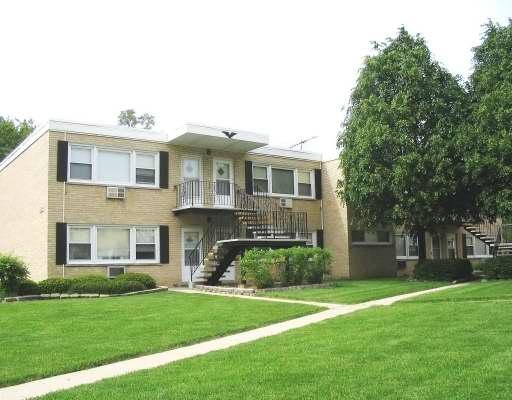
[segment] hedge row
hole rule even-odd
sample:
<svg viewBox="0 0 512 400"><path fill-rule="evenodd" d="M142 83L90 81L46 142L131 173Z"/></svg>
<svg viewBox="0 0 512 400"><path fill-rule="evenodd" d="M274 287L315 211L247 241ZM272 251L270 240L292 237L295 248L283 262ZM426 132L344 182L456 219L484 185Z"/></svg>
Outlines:
<svg viewBox="0 0 512 400"><path fill-rule="evenodd" d="M151 289L156 287L156 282L152 277L146 274L136 273L127 273L118 276L112 280L105 277L96 275L88 275L75 278L50 278L37 283L30 281L25 281L18 291L18 295L31 294L72 293L85 293L116 294Z"/></svg>
<svg viewBox="0 0 512 400"><path fill-rule="evenodd" d="M415 268L414 273L415 278L422 280L444 281L467 280L472 277L473 269L469 260L465 259L441 259L439 260L425 260L418 263Z"/></svg>
<svg viewBox="0 0 512 400"><path fill-rule="evenodd" d="M241 260L241 275L243 280L253 284L258 288L266 288L275 286L278 282L281 286L321 283L328 272L331 259L331 255L329 251L320 248L298 247L284 249L254 249L246 251Z"/></svg>
<svg viewBox="0 0 512 400"><path fill-rule="evenodd" d="M512 279L512 256L501 256L493 258L487 260L483 263L479 265L479 269L487 276L492 279Z"/></svg>

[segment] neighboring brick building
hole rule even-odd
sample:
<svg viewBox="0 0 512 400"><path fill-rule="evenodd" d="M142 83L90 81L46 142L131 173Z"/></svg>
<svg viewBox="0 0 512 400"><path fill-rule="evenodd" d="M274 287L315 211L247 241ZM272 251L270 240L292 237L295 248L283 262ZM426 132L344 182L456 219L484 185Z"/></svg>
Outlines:
<svg viewBox="0 0 512 400"><path fill-rule="evenodd" d="M277 247L308 244L328 247L333 255L332 275L339 278L353 278L396 275L395 248L392 233L381 229L375 233L352 231L348 224L347 210L335 195L338 173L338 161L323 162L319 154L269 147L267 136L254 133L191 125L174 135L117 126L105 126L55 121L34 132L0 164L0 252L10 252L23 258L30 267L31 277L36 280L52 277L64 277L95 273L114 275L122 271L145 272L155 277L159 284L170 285L189 282L192 270L196 281L234 280L237 246L268 246ZM226 250L226 268L219 273L202 267L219 240Z"/></svg>

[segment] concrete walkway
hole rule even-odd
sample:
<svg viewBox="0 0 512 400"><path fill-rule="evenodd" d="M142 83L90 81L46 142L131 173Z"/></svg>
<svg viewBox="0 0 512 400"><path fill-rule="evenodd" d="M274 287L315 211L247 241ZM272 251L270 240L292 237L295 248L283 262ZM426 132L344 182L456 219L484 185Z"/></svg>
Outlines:
<svg viewBox="0 0 512 400"><path fill-rule="evenodd" d="M282 322L200 343L158 353L109 364L84 370L51 377L4 388L0 388L0 400L16 400L27 399L47 394L53 392L72 388L80 385L93 383L105 379L119 376L134 372L157 367L181 360L228 348L285 332L291 330L350 313L375 306L383 306L390 305L398 301L422 295L465 285L459 284L395 296L353 305L329 305L328 309L314 314ZM317 305L325 303L291 301L286 302ZM270 300L266 298L240 296L245 299L250 298L266 301ZM284 299L274 299L270 301L281 301ZM223 296L234 296L226 294Z"/></svg>

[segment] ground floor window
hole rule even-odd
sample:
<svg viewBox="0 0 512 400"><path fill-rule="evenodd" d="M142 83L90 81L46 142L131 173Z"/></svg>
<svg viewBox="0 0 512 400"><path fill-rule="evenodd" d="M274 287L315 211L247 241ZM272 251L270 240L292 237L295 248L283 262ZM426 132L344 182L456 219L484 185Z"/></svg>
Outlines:
<svg viewBox="0 0 512 400"><path fill-rule="evenodd" d="M397 259L418 259L418 240L416 234L407 234L402 234L395 235L396 255Z"/></svg>
<svg viewBox="0 0 512 400"><path fill-rule="evenodd" d="M431 239L432 245L432 258L435 259L440 259L441 257L440 237L439 234L433 234Z"/></svg>
<svg viewBox="0 0 512 400"><path fill-rule="evenodd" d="M153 262L158 262L159 258L158 250L159 228L155 226L122 226L110 225L106 226L102 225L68 225L68 264L91 264Z"/></svg>
<svg viewBox="0 0 512 400"><path fill-rule="evenodd" d="M490 255L489 247L484 242L477 238L471 235L465 235L465 248L466 256L470 258L486 257Z"/></svg>
<svg viewBox="0 0 512 400"><path fill-rule="evenodd" d="M368 230L351 230L351 242L354 244L391 244L391 232L384 230L376 230L372 231Z"/></svg>

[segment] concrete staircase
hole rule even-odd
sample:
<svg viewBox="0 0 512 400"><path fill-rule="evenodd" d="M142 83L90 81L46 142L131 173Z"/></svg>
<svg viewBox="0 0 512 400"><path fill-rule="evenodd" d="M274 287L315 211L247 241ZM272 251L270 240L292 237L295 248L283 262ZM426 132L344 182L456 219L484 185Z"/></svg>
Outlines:
<svg viewBox="0 0 512 400"><path fill-rule="evenodd" d="M507 242L504 238L504 234L503 227L505 226L497 222L494 223L484 222L482 223L468 223L463 225L464 229L469 233L489 246L491 254L495 256L505 256L512 255L512 242Z"/></svg>

